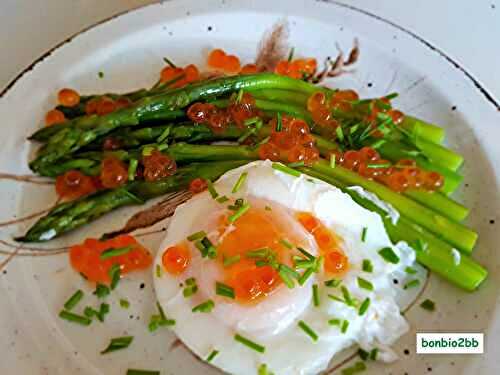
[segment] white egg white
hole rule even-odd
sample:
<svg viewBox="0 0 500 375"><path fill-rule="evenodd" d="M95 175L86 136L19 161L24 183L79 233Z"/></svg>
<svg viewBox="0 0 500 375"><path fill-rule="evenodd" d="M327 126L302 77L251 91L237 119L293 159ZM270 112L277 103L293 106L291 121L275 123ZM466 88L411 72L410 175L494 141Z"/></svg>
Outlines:
<svg viewBox="0 0 500 375"><path fill-rule="evenodd" d="M404 244L392 245L379 216L356 204L349 195L326 183L303 175L297 177L275 170L270 161L256 161L226 173L214 185L219 194L233 199L242 198L256 205L271 205L273 210L279 211L280 221L298 235L295 240L315 255L317 250L313 239L294 218L296 212L310 212L342 240L342 249L349 260L349 269L342 279L342 284L357 303L354 307L336 299L345 298L340 287L326 287L324 282L331 278L322 272L313 275L304 286L290 289L283 285L259 303L251 306L241 305L227 298L216 296L214 283L220 272L210 259L201 257L197 250L192 250L192 261L188 269L178 278L163 272L161 277L154 276L157 299L167 315L177 321L172 331L197 355L204 360L213 349L220 351L211 363L229 373L255 375L262 363L276 374L315 374L325 369L334 355L355 343L367 350L379 348L379 359L388 361L396 359L389 347L408 330L408 325L401 313L396 300L401 294L393 282L393 277L405 278L405 267L415 267L414 251ZM186 237L197 231L204 230L211 234L216 218L229 202L222 204L215 201L207 191L197 195L176 210L155 261L162 268L162 255L167 248L185 241ZM190 277L196 277L199 290L193 297L184 298L180 284ZM240 334L265 347L265 353L259 353L235 341L234 334ZM209 313L193 313L191 308L210 298L214 300L215 308ZM377 251L389 246L399 258L397 265L387 262ZM318 334L319 338L316 343L297 325L302 320ZM230 192L243 171L249 175L236 194ZM312 284L318 284L320 295L320 306L314 306L312 299ZM349 322L347 330L342 333L341 326L328 324L333 319ZM358 280L359 276L373 285L373 291L360 288ZM359 315L359 305L369 297L370 305L365 314ZM363 260L369 260L373 266L373 273L362 271ZM363 241L362 234L365 227L367 232Z"/></svg>

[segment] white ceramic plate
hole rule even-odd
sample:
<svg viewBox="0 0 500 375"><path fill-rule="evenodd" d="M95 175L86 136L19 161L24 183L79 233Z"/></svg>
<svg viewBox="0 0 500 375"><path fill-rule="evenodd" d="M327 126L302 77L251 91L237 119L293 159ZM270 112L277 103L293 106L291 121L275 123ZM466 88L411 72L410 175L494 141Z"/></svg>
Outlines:
<svg viewBox="0 0 500 375"><path fill-rule="evenodd" d="M495 374L500 372L496 339L500 331L497 285L500 281L500 256L497 252L500 204L498 189L500 153L497 143L498 136L499 105L469 74L442 51L402 27L358 9L331 1L203 1L192 0L167 2L150 6L119 16L79 34L38 60L1 94L0 111L4 130L0 162L0 172L29 173L27 163L34 149L24 138L40 125L44 113L54 105L57 89L68 86L76 88L83 93L129 90L150 85L155 81L163 64L162 57L169 56L180 64L196 62L202 65L208 49L221 47L238 55L245 61L252 61L262 34L277 21L287 18L290 28L290 43L301 55L317 57L320 61L327 56L336 54L336 44L347 51L356 37L360 41L361 57L355 71L331 82L338 87L357 89L362 96L377 96L393 91L401 93L396 105L403 110L447 128L448 143L466 158L464 187L456 196L473 209L467 223L479 232L480 238L474 257L490 269L490 277L479 291L469 295L432 276L424 296L437 302L437 311L431 314L417 307L407 314L413 329L394 346L402 360L391 365L370 364L371 373L422 374L431 371L438 374L464 373ZM169 348L175 338L166 330L150 334L147 330L148 319L155 309L150 272L126 278L112 299L112 311L106 324L97 324L84 328L61 321L56 315L67 298L77 287L87 291L85 302L96 303L90 288L69 266L67 255L48 257L17 257L1 275L0 326L3 338L0 342L2 374L51 374L71 372L75 374L124 374L127 368L162 369L162 374L217 374L216 370L198 362L182 347ZM419 356L415 354L415 332L485 332L485 355L439 355ZM1 181L1 221L26 215L49 206L56 199L52 188ZM49 247L65 246L119 227L135 209L123 209L102 219L90 226L50 243ZM98 355L111 338L124 334L135 335L134 348L105 356ZM7 240L26 229L25 224L1 228L1 238ZM162 238L161 234L141 238L150 249L155 250ZM129 310L121 309L117 303L122 295L132 303ZM104 72L104 78L97 78L100 71Z"/></svg>

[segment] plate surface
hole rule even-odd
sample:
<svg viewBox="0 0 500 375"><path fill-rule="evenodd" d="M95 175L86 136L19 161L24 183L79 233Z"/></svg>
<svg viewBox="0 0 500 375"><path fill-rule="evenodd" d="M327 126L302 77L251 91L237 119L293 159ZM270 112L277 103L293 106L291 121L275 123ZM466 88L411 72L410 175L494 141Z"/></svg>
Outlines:
<svg viewBox="0 0 500 375"><path fill-rule="evenodd" d="M474 257L489 268L490 277L477 293L467 294L432 276L424 297L437 301L437 311L431 314L415 306L407 315L413 329L394 346L402 360L389 366L370 364L372 373L421 374L429 371L440 374L470 373L491 374L500 373L495 339L500 333L497 286L500 281L500 256L496 249L500 220L499 179L500 150L496 144L500 131L496 124L499 120L498 105L468 76L441 53L405 30L352 8L331 2L245 1L169 1L148 6L113 19L80 34L39 61L5 92L0 100L0 113L8 130L3 136L0 164L0 172L29 173L26 165L34 149L24 138L40 125L44 114L55 102L55 94L60 87L71 86L83 93L129 90L153 84L163 65L163 57L168 56L181 65L193 62L202 65L210 48L221 47L236 54L248 63L254 59L258 42L265 31L278 21L286 19L290 29L290 43L302 56L315 56L320 60L337 54L336 45L347 52L355 37L359 39L361 50L360 60L353 72L331 81L335 87L356 89L364 97L380 95L393 91L401 93L396 103L402 110L446 127L449 144L466 158L464 187L457 195L472 211L467 223L479 231L480 237ZM76 374L124 374L127 368L161 368L165 374L218 373L195 360L182 347L169 348L175 338L165 330L150 334L147 329L148 319L155 311L151 276L147 272L126 279L111 300L111 313L106 323L83 328L63 322L56 316L65 301L77 287L87 290L85 304L98 304L82 278L70 268L65 254L47 257L17 257L0 276L3 297L0 303L0 328L2 332L0 369L6 374L51 374L72 372ZM437 332L485 332L485 354L462 356L441 355L417 356L415 352L415 332ZM0 220L4 221L47 208L56 200L51 188L8 181L1 181ZM45 247L67 246L121 225L135 210L124 209L102 219L90 226L51 243ZM111 338L125 334L135 335L133 349L102 356L98 354ZM26 224L1 228L0 238L7 240L26 229ZM142 237L143 242L154 252L162 238L160 234ZM118 300L123 297L132 302L128 311L119 307ZM155 227L163 228L167 223L160 223Z"/></svg>

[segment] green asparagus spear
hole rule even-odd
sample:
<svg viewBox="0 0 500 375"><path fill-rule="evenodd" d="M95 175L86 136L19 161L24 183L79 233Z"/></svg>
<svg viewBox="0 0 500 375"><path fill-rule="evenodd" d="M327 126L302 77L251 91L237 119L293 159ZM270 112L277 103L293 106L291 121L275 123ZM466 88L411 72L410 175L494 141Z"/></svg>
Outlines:
<svg viewBox="0 0 500 375"><path fill-rule="evenodd" d="M227 171L240 166L246 162L240 161L221 161L210 163L194 163L178 169L177 174L155 182L132 182L118 189L101 191L72 202L60 204L33 225L25 235L15 239L21 242L36 242L47 241L86 224L117 208L129 205L141 204L150 199L171 192L186 189L193 178L203 178L209 180L214 180Z"/></svg>

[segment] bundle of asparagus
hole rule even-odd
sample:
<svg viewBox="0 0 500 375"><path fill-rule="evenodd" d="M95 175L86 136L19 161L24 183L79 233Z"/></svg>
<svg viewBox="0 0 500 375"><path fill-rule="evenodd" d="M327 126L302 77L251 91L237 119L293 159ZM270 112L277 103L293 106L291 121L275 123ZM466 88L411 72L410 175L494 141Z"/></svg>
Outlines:
<svg viewBox="0 0 500 375"><path fill-rule="evenodd" d="M373 104L391 108L390 101L394 96L365 100L350 99L347 106L337 108L329 114L338 126L330 128L321 125L310 107L310 97L320 94L328 99L335 91L300 80L269 73L234 76L202 81L175 89L169 89L168 85L126 94L106 94L117 98L126 97L132 105L105 115L85 115L85 103L100 96L82 97L80 105L62 109L68 121L60 125L47 127L36 132L29 139L44 143L30 166L33 171L44 176L57 177L76 169L91 177L102 174L103 160L111 156L129 166L129 181L114 189L104 189L56 207L34 225L19 241L46 241L82 226L119 207L143 203L149 199L171 192L188 188L192 181L199 178L212 182L226 171L262 157L259 148L281 124L282 115L302 119L308 123L321 157L310 162L291 163L287 167L327 182L350 194L357 203L381 216L392 241L404 240L414 248L419 262L456 285L470 291L478 288L488 272L469 257L477 239L477 233L460 223L470 211L449 197L461 183L463 177L457 172L463 162L462 157L441 144L446 134L443 129L406 115L398 124L383 111L373 118L369 126L365 119L373 112ZM373 179L369 179L335 161L335 156L347 150L358 150L367 146L374 148L383 158L392 163L410 159L422 170L436 172L444 179L437 192L419 189L403 189L398 192ZM201 121L194 121L186 114L190 104L199 103L217 108L226 108L241 99L243 93L252 95L258 115L239 123L216 130ZM175 174L153 181L137 178L135 173L139 159L155 149L180 165ZM398 222L392 222L383 210L356 190L348 187L360 186L395 208L401 214ZM113 150L103 151L103 145L112 138L119 147ZM268 118L274 118L276 129L263 124ZM211 144L215 141L231 141L233 144Z"/></svg>

